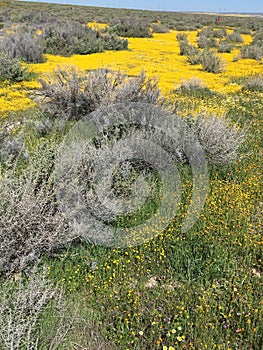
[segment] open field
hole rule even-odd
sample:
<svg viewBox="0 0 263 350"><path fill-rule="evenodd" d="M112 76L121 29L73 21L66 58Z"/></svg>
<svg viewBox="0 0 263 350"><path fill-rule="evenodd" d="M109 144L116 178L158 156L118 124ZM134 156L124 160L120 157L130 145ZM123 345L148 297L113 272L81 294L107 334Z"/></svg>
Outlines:
<svg viewBox="0 0 263 350"><path fill-rule="evenodd" d="M170 13L0 1L0 195L0 349L168 350L186 349L261 350L263 346L262 251L262 212L263 23L260 17L222 15L222 23L217 25L213 14ZM86 210L103 223L94 233L83 236L83 223L77 215L72 217L61 203L65 198L62 185L82 188L78 194ZM110 196L103 198L100 192L94 196L97 177L118 159L119 163L111 174ZM158 210L165 198L165 183L171 185L175 178L177 195L166 193L171 204L180 198L176 213L168 221L170 210L159 216ZM106 228L128 233L119 244L107 244ZM147 160L129 159L132 150L123 142L127 138L147 155ZM86 121L101 122L99 111L107 114L105 130L97 135ZM114 124L126 107L135 122ZM118 201L126 206L133 201L139 206L132 211L118 211ZM168 127L164 134L153 131L153 121L163 130L159 120L166 120ZM167 180L163 173L175 166L177 170ZM90 143L81 144L84 133L91 135ZM194 222L185 230L181 229L191 218ZM145 126L137 117L149 121ZM195 182L200 174L201 186ZM154 113L156 119L146 119ZM155 145L164 149L158 153ZM98 163L99 174L94 175ZM178 136L174 143L173 132ZM118 156L111 158L114 150Z"/></svg>

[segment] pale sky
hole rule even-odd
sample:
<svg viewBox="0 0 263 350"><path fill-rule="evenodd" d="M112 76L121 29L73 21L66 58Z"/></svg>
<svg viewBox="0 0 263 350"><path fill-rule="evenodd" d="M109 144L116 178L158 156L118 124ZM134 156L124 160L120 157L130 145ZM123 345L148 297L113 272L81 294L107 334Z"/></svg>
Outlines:
<svg viewBox="0 0 263 350"><path fill-rule="evenodd" d="M37 2L47 2L65 4L94 6L120 8L147 9L151 10L172 11L193 11L216 12L256 12L263 13L263 0L215 0L204 0L200 1L192 0L163 0L165 1L157 0L156 1L150 0L142 0L138 1L134 0L30 0Z"/></svg>

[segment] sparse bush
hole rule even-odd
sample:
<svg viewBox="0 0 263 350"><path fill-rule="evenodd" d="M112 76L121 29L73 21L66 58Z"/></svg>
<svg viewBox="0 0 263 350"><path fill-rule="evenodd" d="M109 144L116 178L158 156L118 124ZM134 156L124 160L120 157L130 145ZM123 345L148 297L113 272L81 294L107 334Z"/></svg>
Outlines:
<svg viewBox="0 0 263 350"><path fill-rule="evenodd" d="M179 45L180 49L180 55L183 56L187 56L189 53L191 45L190 44L189 45L187 41L181 41Z"/></svg>
<svg viewBox="0 0 263 350"><path fill-rule="evenodd" d="M198 33L199 38L198 42L198 46L201 48L206 48L217 47L217 43L214 37L213 38L214 34L213 29L210 27L204 29Z"/></svg>
<svg viewBox="0 0 263 350"><path fill-rule="evenodd" d="M187 35L183 33L179 33L176 37L179 42L180 51L180 55L188 56L188 61L193 65L198 64L200 63L200 59L201 51L199 50L194 46L189 44Z"/></svg>
<svg viewBox="0 0 263 350"><path fill-rule="evenodd" d="M169 32L169 28L165 25L161 23L152 23L151 26L153 33L165 33Z"/></svg>
<svg viewBox="0 0 263 350"><path fill-rule="evenodd" d="M21 64L19 60L14 58L9 58L7 54L0 52L0 82L7 80L11 82L19 82L27 79L28 75L27 68L22 68Z"/></svg>
<svg viewBox="0 0 263 350"><path fill-rule="evenodd" d="M95 110L102 104L106 104L120 102L137 102L142 101L155 104L162 103L163 100L156 80L147 78L143 72L138 76L133 78L129 78L125 75L118 72L113 72L106 69L103 69L86 73L82 72L78 72L72 67L64 70L60 68L54 71L52 75L45 79L40 80L42 86L41 93L46 100L45 108L50 114L68 119L73 119L77 120Z"/></svg>
<svg viewBox="0 0 263 350"><path fill-rule="evenodd" d="M218 48L218 52L221 53L231 53L231 51L232 51L234 47L233 44L229 43L225 40L221 40L223 41L220 41Z"/></svg>
<svg viewBox="0 0 263 350"><path fill-rule="evenodd" d="M200 23L193 23L192 21L188 21L186 18L185 20L181 20L175 23L175 29L179 31L194 31L203 27L204 26Z"/></svg>
<svg viewBox="0 0 263 350"><path fill-rule="evenodd" d="M262 47L255 45L245 45L247 46L243 46L240 50L241 58L246 59L254 59L259 61L262 59L263 55L263 47Z"/></svg>
<svg viewBox="0 0 263 350"><path fill-rule="evenodd" d="M233 32L228 35L227 35L226 39L228 42L235 43L243 43L244 41L244 40L240 34L239 32L235 31L233 31Z"/></svg>
<svg viewBox="0 0 263 350"><path fill-rule="evenodd" d="M47 24L43 29L43 36L45 40L46 52L51 54L67 56L74 54L82 54L84 55L97 52L101 52L105 50L121 50L129 48L127 40L119 38L116 34L107 32L103 33L73 21L68 21L64 23L57 22L51 24Z"/></svg>
<svg viewBox="0 0 263 350"><path fill-rule="evenodd" d="M195 46L189 45L188 51L187 56L188 54L188 59L189 63L193 65L200 64L201 64L202 60L202 51L196 48Z"/></svg>
<svg viewBox="0 0 263 350"><path fill-rule="evenodd" d="M201 48L208 48L217 47L217 41L213 38L208 38L204 36L201 36L198 41L198 46Z"/></svg>
<svg viewBox="0 0 263 350"><path fill-rule="evenodd" d="M177 40L180 42L187 42L188 44L188 35L184 33L178 33L176 36Z"/></svg>
<svg viewBox="0 0 263 350"><path fill-rule="evenodd" d="M205 151L207 155L208 161L212 164L219 166L228 165L238 160L241 156L240 152L240 148L244 141L246 136L247 128L239 129L237 125L231 125L230 121L224 116L219 117L213 116L198 116L195 120L192 126L194 132L197 136L201 145Z"/></svg>
<svg viewBox="0 0 263 350"><path fill-rule="evenodd" d="M11 59L17 58L29 63L40 63L44 61L43 52L44 52L43 45L39 38L28 32L25 32L21 30L16 32L13 34L6 34L0 42L0 52L4 53Z"/></svg>
<svg viewBox="0 0 263 350"><path fill-rule="evenodd" d="M181 86L175 90L175 92L179 92L183 94L185 94L189 96L193 96L198 98L202 98L214 96L216 94L213 92L207 87L203 85L201 80L194 78L182 82Z"/></svg>
<svg viewBox="0 0 263 350"><path fill-rule="evenodd" d="M250 31L249 27L244 24L245 25L240 26L238 29L239 33L242 34L246 34L250 35L251 33L251 29Z"/></svg>
<svg viewBox="0 0 263 350"><path fill-rule="evenodd" d="M119 18L116 18L110 22L110 31L111 31L115 32L118 36L125 37L132 37L143 38L152 37L152 32L151 34L150 27L151 25L149 21L145 20L143 21L138 18L132 17L123 17Z"/></svg>
<svg viewBox="0 0 263 350"><path fill-rule="evenodd" d="M103 48L104 50L108 50L115 51L124 50L128 49L128 40L126 39L121 39L115 34L114 33L110 34L107 32L103 34Z"/></svg>
<svg viewBox="0 0 263 350"><path fill-rule="evenodd" d="M216 38L222 39L223 38L227 35L227 32L225 28L220 28L222 29L214 30L213 33L213 37Z"/></svg>
<svg viewBox="0 0 263 350"><path fill-rule="evenodd" d="M54 153L51 146L42 144L41 148L33 155L31 155L31 162L21 175L15 174L13 170L6 170L6 172L1 174L0 187L0 195L1 199L0 206L0 272L7 273L24 270L30 264L38 260L41 254L45 252L49 252L58 247L65 244L71 239L68 230L66 222L57 211L57 205L53 191L52 182L52 172Z"/></svg>
<svg viewBox="0 0 263 350"><path fill-rule="evenodd" d="M201 63L204 71L214 73L220 73L224 70L224 66L222 61L220 57L211 51L209 50L204 50L201 57Z"/></svg>
<svg viewBox="0 0 263 350"><path fill-rule="evenodd" d="M263 92L263 74L254 74L256 75L249 76L245 78L243 84L242 82L243 88L244 90L255 91Z"/></svg>
<svg viewBox="0 0 263 350"><path fill-rule="evenodd" d="M57 292L57 290L47 279L46 271L44 268L42 274L36 273L35 268L28 277L30 277L27 282L21 279L15 284L11 279L4 282L0 289L0 345L2 350L34 349L38 349L38 335L39 331L37 330L39 318L44 311L47 305L53 298Z"/></svg>
<svg viewBox="0 0 263 350"><path fill-rule="evenodd" d="M10 122L9 122L4 125L0 131L0 162L4 162L8 161L12 163L16 160L21 159L27 159L29 158L29 154L24 141L24 137L23 133L21 133L17 135L13 135L12 133L12 129L14 129L17 125L17 124Z"/></svg>
<svg viewBox="0 0 263 350"><path fill-rule="evenodd" d="M258 30L260 31L257 31L254 33L252 45L261 46L259 47L263 48L263 30Z"/></svg>

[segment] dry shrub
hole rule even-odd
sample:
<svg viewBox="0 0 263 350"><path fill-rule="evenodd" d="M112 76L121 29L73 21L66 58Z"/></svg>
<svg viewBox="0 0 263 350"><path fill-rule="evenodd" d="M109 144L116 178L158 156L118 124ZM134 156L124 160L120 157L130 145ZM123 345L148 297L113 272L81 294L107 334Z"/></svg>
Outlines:
<svg viewBox="0 0 263 350"><path fill-rule="evenodd" d="M189 96L193 96L197 98L201 98L210 97L215 95L215 93L208 88L208 87L203 84L201 80L196 78L192 78L192 79L182 81L182 83L180 87L175 90L175 92L178 92Z"/></svg>
<svg viewBox="0 0 263 350"><path fill-rule="evenodd" d="M220 41L218 48L218 52L221 53L231 53L232 49L233 51L234 45L232 44L227 42L226 40L221 40L223 41Z"/></svg>
<svg viewBox="0 0 263 350"><path fill-rule="evenodd" d="M9 121L4 124L0 129L0 162L5 163L3 162L8 162L12 163L19 160L24 159L24 160L29 158L29 154L27 148L25 144L24 135L22 131L18 132L20 128L20 122L15 122Z"/></svg>
<svg viewBox="0 0 263 350"><path fill-rule="evenodd" d="M226 38L227 40L228 41L232 43L243 43L244 41L244 40L240 34L239 32L235 31L231 32L233 33L228 34Z"/></svg>
<svg viewBox="0 0 263 350"><path fill-rule="evenodd" d="M153 31L153 33L167 33L169 32L169 28L165 25L161 23L153 23L152 22L151 27Z"/></svg>
<svg viewBox="0 0 263 350"><path fill-rule="evenodd" d="M139 76L130 78L126 75L119 72L115 72L105 69L101 69L85 73L80 71L76 71L75 67L59 68L53 71L53 74L44 79L40 79L41 85L41 94L43 97L44 107L50 114L72 120L78 120L83 116L89 114L103 104L122 102L141 102L157 104L163 104L164 100L158 87L158 83L156 79L147 78L143 70Z"/></svg>
<svg viewBox="0 0 263 350"><path fill-rule="evenodd" d="M199 38L198 42L198 46L201 48L207 48L216 47L217 45L217 43L214 37L214 32L212 28L210 27L204 29L198 33Z"/></svg>
<svg viewBox="0 0 263 350"><path fill-rule="evenodd" d="M263 47L256 45L245 45L247 46L243 46L240 51L241 57L244 59L254 59L259 61L262 59L263 55Z"/></svg>
<svg viewBox="0 0 263 350"><path fill-rule="evenodd" d="M204 50L201 56L201 63L204 71L214 73L220 73L224 70L224 66L222 61L220 57L213 52L209 50Z"/></svg>
<svg viewBox="0 0 263 350"><path fill-rule="evenodd" d="M16 284L11 280L5 281L1 287L0 294L0 341L1 349L12 350L29 349L31 350L38 349L38 335L37 328L39 319L49 302L55 295L57 291L55 287L46 279L46 271L44 268L42 274L38 274L35 269L30 275L27 283L21 279Z"/></svg>
<svg viewBox="0 0 263 350"><path fill-rule="evenodd" d="M29 63L40 63L44 61L43 51L44 53L43 43L39 39L39 38L28 32L22 30L18 30L12 34L6 34L0 42L0 52L3 52L11 59L17 58Z"/></svg>
<svg viewBox="0 0 263 350"><path fill-rule="evenodd" d="M257 31L256 30L253 36L253 40L252 45L254 45L258 46L263 47L263 29L261 29Z"/></svg>
<svg viewBox="0 0 263 350"><path fill-rule="evenodd" d="M115 32L118 36L125 37L136 37L140 38L147 37L152 37L152 32L151 34L150 28L151 24L149 20L145 19L143 21L139 18L135 17L127 16L125 17L116 17L110 21L110 31L111 31Z"/></svg>
<svg viewBox="0 0 263 350"><path fill-rule="evenodd" d="M56 20L55 22L46 24L43 28L43 35L45 42L45 52L48 53L58 55L69 56L73 54L82 54L84 55L97 52L101 52L105 50L123 50L128 48L128 41L120 38L114 33L109 33L107 30L104 34L94 29L82 25L75 21L60 21Z"/></svg>
<svg viewBox="0 0 263 350"><path fill-rule="evenodd" d="M243 90L256 91L263 92L263 74L254 74L254 75L246 77L244 80L243 84L242 82L243 88Z"/></svg>
<svg viewBox="0 0 263 350"><path fill-rule="evenodd" d="M27 79L28 74L27 73L27 69L26 67L22 68L20 61L17 59L11 58L4 52L0 52L0 82L7 80L11 82L19 82L23 80Z"/></svg>
<svg viewBox="0 0 263 350"><path fill-rule="evenodd" d="M240 146L244 143L247 132L247 127L240 129L237 125L233 124L224 116L219 117L213 116L198 116L195 120L192 126L194 132L197 136L200 143L205 151L207 155L208 161L212 164L219 166L228 165L240 159Z"/></svg>
<svg viewBox="0 0 263 350"><path fill-rule="evenodd" d="M14 170L3 172L0 178L0 195L1 199L0 206L0 272L8 274L16 271L23 270L30 264L38 260L38 259L43 252L49 252L56 248L67 243L71 239L69 233L67 223L57 210L56 199L53 192L52 179L52 172L54 152L50 147L43 145L33 157L32 155L30 164L21 175L16 174Z"/></svg>

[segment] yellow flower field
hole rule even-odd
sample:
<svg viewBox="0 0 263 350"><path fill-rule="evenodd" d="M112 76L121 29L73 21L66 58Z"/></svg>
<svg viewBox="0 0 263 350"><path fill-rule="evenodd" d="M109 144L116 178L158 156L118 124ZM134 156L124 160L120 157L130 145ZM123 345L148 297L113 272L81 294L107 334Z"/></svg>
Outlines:
<svg viewBox="0 0 263 350"><path fill-rule="evenodd" d="M181 84L182 80L190 79L194 77L202 80L206 86L213 90L223 93L235 91L239 88L236 84L229 84L229 78L233 76L240 76L255 73L262 71L262 65L257 61L244 59L233 63L233 57L237 54L238 50L230 54L221 54L226 65L226 72L218 75L210 73L203 72L200 66L192 66L187 63L186 57L179 55L179 45L176 36L178 32L172 30L170 33L160 34L154 34L154 38L129 38L129 51L108 52L92 54L87 56L75 55L69 58L47 55L47 62L40 64L34 64L30 66L34 72L43 73L49 72L58 65L75 65L80 68L87 70L105 67L126 72L130 75L138 75L143 68L148 75L160 78L160 86L164 94L167 95L177 86ZM197 32L189 32L191 41L195 41ZM250 42L251 36L245 36L245 41Z"/></svg>
<svg viewBox="0 0 263 350"><path fill-rule="evenodd" d="M39 64L30 64L30 70L41 75L50 72L59 65L75 66L81 69L86 70L101 68L106 68L123 71L131 76L138 75L143 68L149 77L158 77L160 88L165 96L169 96L173 90L181 85L182 81L194 78L200 79L204 85L212 90L225 94L238 91L241 87L236 83L231 83L230 80L233 76L241 76L262 72L262 62L258 62L250 59L243 59L233 62L233 58L238 55L239 50L235 49L232 53L221 54L226 68L226 72L219 74L208 73L201 70L201 65L192 66L187 61L187 57L179 55L179 44L176 38L177 32L173 30L168 33L162 34L154 34L153 38L129 38L129 51L110 51L86 55L74 55L70 57L66 57L46 55L46 62ZM1 115L9 111L24 110L33 106L34 104L28 95L27 89L37 88L37 83L27 83L23 82L10 86L0 86ZM189 36L190 43L195 44L197 32L186 32ZM250 35L243 35L244 41L247 45L252 40ZM224 110L224 106L221 106L217 112L212 108L209 112L221 114ZM92 23L88 25L98 28L104 27L105 24ZM200 106L200 112L208 108Z"/></svg>

